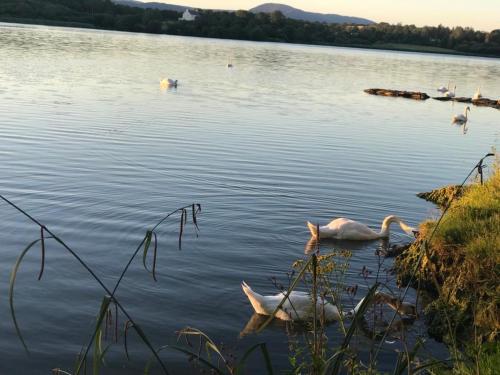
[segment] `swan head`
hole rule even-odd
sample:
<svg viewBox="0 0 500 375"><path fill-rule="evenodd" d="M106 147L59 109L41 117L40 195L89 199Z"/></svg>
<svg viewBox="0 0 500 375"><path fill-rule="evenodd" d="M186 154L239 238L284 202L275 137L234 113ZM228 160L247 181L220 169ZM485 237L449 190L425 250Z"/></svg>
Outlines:
<svg viewBox="0 0 500 375"><path fill-rule="evenodd" d="M390 224L394 222L399 224L399 225L403 231L409 235L414 236L415 231L416 232L415 228L411 227L407 225L398 217L394 215L388 215L384 220L382 226L382 233L386 234L388 236Z"/></svg>
<svg viewBox="0 0 500 375"><path fill-rule="evenodd" d="M415 317L417 316L417 310L416 305L406 302L401 301L399 298L395 297L383 292L378 292L375 294L374 303L377 304L386 304L399 313L406 316Z"/></svg>

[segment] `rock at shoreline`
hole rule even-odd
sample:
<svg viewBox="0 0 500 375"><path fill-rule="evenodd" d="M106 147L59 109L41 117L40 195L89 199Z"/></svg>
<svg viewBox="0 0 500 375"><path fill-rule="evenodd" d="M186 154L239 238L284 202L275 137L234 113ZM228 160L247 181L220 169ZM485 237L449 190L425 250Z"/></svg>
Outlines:
<svg viewBox="0 0 500 375"><path fill-rule="evenodd" d="M444 187L433 190L430 192L426 192L415 194L420 198L424 199L437 205L441 207L445 207L451 200L461 197L466 189L466 188L459 185L450 185Z"/></svg>

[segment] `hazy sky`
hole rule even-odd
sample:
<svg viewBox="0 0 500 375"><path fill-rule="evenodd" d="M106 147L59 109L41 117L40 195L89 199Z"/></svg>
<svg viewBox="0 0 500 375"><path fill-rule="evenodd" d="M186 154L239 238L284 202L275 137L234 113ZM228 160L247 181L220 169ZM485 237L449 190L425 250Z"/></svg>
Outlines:
<svg viewBox="0 0 500 375"><path fill-rule="evenodd" d="M384 21L392 23L415 24L419 26L426 25L435 25L442 24L448 26L471 26L478 30L490 31L494 29L500 29L500 0L370 0L274 0L270 1L260 0L140 0L144 2L153 1L204 8L229 9L248 9L266 2L284 3L304 10L325 13L334 13L368 18L378 22Z"/></svg>

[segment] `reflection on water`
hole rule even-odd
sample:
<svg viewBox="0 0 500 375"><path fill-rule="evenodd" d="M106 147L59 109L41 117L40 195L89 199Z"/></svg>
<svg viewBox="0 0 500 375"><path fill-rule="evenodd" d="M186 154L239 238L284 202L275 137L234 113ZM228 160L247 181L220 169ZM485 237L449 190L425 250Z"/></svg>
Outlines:
<svg viewBox="0 0 500 375"><path fill-rule="evenodd" d="M181 253L176 248L177 222L167 223L159 234L157 283L143 270L141 261L134 262L117 295L157 347L175 343L175 332L186 325L200 328L216 341L242 350L256 340L252 334L238 340L241 328L247 320L250 307L239 286L243 279L262 292L274 291L269 277L284 279L293 262L304 257L304 244L309 238L305 220L325 222L332 217L349 217L377 228L380 218L395 213L413 226L435 213L433 206L415 198L415 193L461 181L476 161L499 142L498 110L474 107L473 129L465 137L447 124L458 107L438 101L417 102L365 95L362 89L379 86L431 92L441 84L443 70L460 89L457 95L473 92L480 81L484 97L500 97L500 68L499 60L339 48L230 41L45 27L0 25L0 191L68 241L108 285L113 285L131 253L151 224L177 207L196 202L203 204L199 238L187 231ZM34 282L39 271L39 252L30 252L20 270L16 290L17 316L33 354L26 358L10 320L7 296L10 270L21 250L40 233L7 206L0 211L0 317L0 355L0 373L33 375L33 368L45 373L55 367L70 368L91 330L103 294L83 270L55 246L48 244L44 279ZM380 261L388 270L393 262L374 255L383 245L381 241L351 243L321 243L321 253L348 248L352 253L345 283L360 289L348 304L353 307L372 285ZM133 361L125 362L119 348L109 351L107 374L138 374L149 355L131 334L129 345ZM273 363L281 369L288 365L286 333L272 326L257 337L273 349ZM174 374L190 368L185 358L165 350L162 354ZM173 76L181 82L177 90L159 90L159 77ZM395 356L392 345L381 353L382 370L391 371ZM411 340L426 334L422 319L418 319L407 331ZM445 355L440 345L429 339L425 345L436 355ZM333 345L342 338L335 324L327 331ZM391 245L408 241L400 231L391 234ZM232 56L238 68L227 69L227 56ZM369 338L359 338L360 347L370 348ZM384 281L395 289L393 276Z"/></svg>

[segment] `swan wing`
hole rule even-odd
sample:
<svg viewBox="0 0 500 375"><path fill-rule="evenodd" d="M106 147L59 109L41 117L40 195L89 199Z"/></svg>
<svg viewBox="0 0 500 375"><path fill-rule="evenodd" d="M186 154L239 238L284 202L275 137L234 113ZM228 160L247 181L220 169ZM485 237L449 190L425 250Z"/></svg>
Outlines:
<svg viewBox="0 0 500 375"><path fill-rule="evenodd" d="M349 240L367 240L377 238L377 233L364 224L359 222L344 218L340 218L335 220L328 224L328 227L335 228L337 234L336 238L340 239Z"/></svg>
<svg viewBox="0 0 500 375"><path fill-rule="evenodd" d="M284 320L306 320L311 317L312 307L312 300L310 294L302 292L292 292L289 297L284 303L281 309L281 314L275 316ZM282 315L286 316L288 319L283 319ZM281 299L285 296L281 293Z"/></svg>

